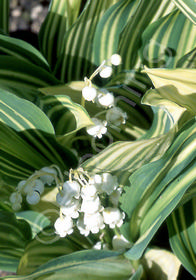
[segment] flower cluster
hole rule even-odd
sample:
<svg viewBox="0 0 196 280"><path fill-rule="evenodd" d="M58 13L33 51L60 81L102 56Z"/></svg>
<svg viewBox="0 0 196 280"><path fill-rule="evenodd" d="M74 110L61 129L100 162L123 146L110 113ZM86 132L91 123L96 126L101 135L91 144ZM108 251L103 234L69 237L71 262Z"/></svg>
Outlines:
<svg viewBox="0 0 196 280"><path fill-rule="evenodd" d="M95 124L87 128L87 133L92 136L100 138L107 132L107 125L118 126L125 123L127 118L127 114L120 108L115 105L116 102L113 93L109 92L105 89L98 89L92 86L91 80L98 74L103 78L109 78L112 74L112 65L118 66L121 62L121 57L117 54L113 54L109 60L104 60L100 66L94 72L89 79L86 76L84 80L86 85L82 90L82 95L85 100L95 102L99 107L103 107L105 111L101 112L101 115L103 112L106 116L106 120L103 121L95 117L91 119ZM105 65L110 63L111 65ZM97 114L100 115L100 113Z"/></svg>
<svg viewBox="0 0 196 280"><path fill-rule="evenodd" d="M116 176L112 176L110 173L97 174L91 177L81 169L78 170L72 173L73 177L73 180L71 175L70 180L65 182L59 191L56 198L57 203L60 205L60 217L56 220L55 225L56 233L63 237L73 232L74 225L77 227L81 234L87 236L90 232L96 234L107 226L112 229L122 226L125 215L118 207L118 200L121 192L121 188L119 188Z"/></svg>
<svg viewBox="0 0 196 280"><path fill-rule="evenodd" d="M16 192L12 193L10 197L10 201L12 205L12 210L17 211L21 208L21 204L23 200L23 196L26 196L26 200L29 204L33 205L37 204L40 200L40 196L44 191L45 185L52 185L57 177L57 171L55 168L51 167L45 167L38 171L37 171L26 180L23 180L18 183L16 190Z"/></svg>

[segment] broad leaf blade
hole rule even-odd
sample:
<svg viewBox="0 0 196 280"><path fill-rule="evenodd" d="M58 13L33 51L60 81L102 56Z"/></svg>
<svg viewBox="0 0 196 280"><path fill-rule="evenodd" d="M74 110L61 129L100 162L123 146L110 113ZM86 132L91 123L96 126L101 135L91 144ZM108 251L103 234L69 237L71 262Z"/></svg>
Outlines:
<svg viewBox="0 0 196 280"><path fill-rule="evenodd" d="M64 39L66 32L72 25L76 20L80 10L81 0L52 0L50 4L49 10L47 15L41 27L39 34L39 38L40 48L42 52L46 58L52 69L53 69L56 63L57 59L61 53Z"/></svg>
<svg viewBox="0 0 196 280"><path fill-rule="evenodd" d="M93 42L93 61L96 65L100 65L102 61L110 58L113 54L117 52L120 35L123 29L126 25L129 20L133 15L138 5L138 0L121 0L107 10L97 25Z"/></svg>
<svg viewBox="0 0 196 280"><path fill-rule="evenodd" d="M177 63L176 67L179 68L187 68L191 69L192 67L192 69L196 68L196 48L192 50L192 51L185 55L180 59L179 60Z"/></svg>
<svg viewBox="0 0 196 280"><path fill-rule="evenodd" d="M173 0L173 1L180 10L195 24L196 24L196 4L194 0Z"/></svg>
<svg viewBox="0 0 196 280"><path fill-rule="evenodd" d="M36 169L53 164L57 164L61 168L66 169L70 164L75 166L77 161L74 155L67 149L60 146L56 141L52 124L47 117L38 107L26 100L20 98L8 92L1 90L0 95L1 102L0 105L1 109L0 120L1 120L0 127L1 134L0 135L1 140L0 142L1 172L5 177L9 177L17 180L23 178Z"/></svg>
<svg viewBox="0 0 196 280"><path fill-rule="evenodd" d="M144 0L142 1L138 1L139 5L133 16L129 21L122 32L119 44L117 53L121 54L122 59L122 63L118 70L125 69L133 69L137 65L139 58L139 54L138 50L139 50L142 44L142 35L147 26L155 19L163 14L171 4L171 1L165 0L164 1L158 0L157 1L151 0Z"/></svg>
<svg viewBox="0 0 196 280"><path fill-rule="evenodd" d="M62 140L63 138L69 134L77 131L83 128L93 124L90 117L85 109L80 105L71 101L71 100L68 96L62 95L59 95L55 96L50 96L44 97L40 99L39 106L45 113L51 121L55 129L55 132L58 137L58 140Z"/></svg>
<svg viewBox="0 0 196 280"><path fill-rule="evenodd" d="M17 58L41 67L46 70L49 70L49 66L47 62L40 52L38 50L28 43L22 40L3 35L0 35L0 50L4 53L13 56Z"/></svg>
<svg viewBox="0 0 196 280"><path fill-rule="evenodd" d="M174 211L172 213L167 220L168 230L169 230L170 244L174 252L181 262L184 267L196 278L196 248L195 243L196 229L195 225L196 219L196 196L183 205L179 207Z"/></svg>
<svg viewBox="0 0 196 280"><path fill-rule="evenodd" d="M17 267L21 256L22 256L24 249L26 245L31 239L31 231L29 225L24 220L20 220L18 221L13 213L6 212L4 211L0 211L0 267L2 270L13 271L11 272L16 272Z"/></svg>
<svg viewBox="0 0 196 280"><path fill-rule="evenodd" d="M41 266L38 270L31 274L26 276L15 276L0 278L7 280L11 279L22 280L30 280L35 279L39 280L43 279L52 280L58 279L59 280L71 279L76 280L80 279L83 280L87 279L92 280L106 280L118 280L125 279L129 278L132 274L132 266L130 262L123 257L118 253L110 251L94 250L85 250L87 251L82 251L63 256L49 262Z"/></svg>
<svg viewBox="0 0 196 280"><path fill-rule="evenodd" d="M86 5L82 13L73 26L69 30L66 34L64 40L64 44L61 55L59 58L55 72L57 76L62 81L68 82L75 80L83 80L85 76L89 76L92 72L94 68L92 64L92 46L91 42L93 41L95 31L98 23L108 8L119 0L104 1L106 0L89 0Z"/></svg>
<svg viewBox="0 0 196 280"><path fill-rule="evenodd" d="M20 59L6 55L1 55L0 58L1 63L0 66L0 88L8 89L10 91L21 97L22 97L31 101L35 101L35 100L40 94L37 89L41 87L45 87L49 85L56 85L60 82L50 73L42 68L27 62L23 61Z"/></svg>
<svg viewBox="0 0 196 280"><path fill-rule="evenodd" d="M20 275L27 275L33 272L37 269L42 265L53 259L70 254L77 251L87 249L91 247L90 243L89 243L85 237L77 233L75 233L65 238L61 238L54 233L54 228L47 228L43 229L43 231L36 235L34 239L27 245L24 252L19 264L17 272Z"/></svg>
<svg viewBox="0 0 196 280"><path fill-rule="evenodd" d="M195 48L196 40L196 26L185 17L181 12L177 10L166 16L167 17L162 18L148 26L142 36L143 42L141 50L141 55L143 64L151 68L175 68L177 63L180 58ZM187 39L190 42L187 45Z"/></svg>
<svg viewBox="0 0 196 280"><path fill-rule="evenodd" d="M121 203L122 210L126 212L128 216L127 222L122 229L127 238L131 238L131 241L134 242L133 246L126 254L127 257L131 259L136 259L140 257L150 241L162 223L177 205L185 192L196 179L196 164L195 160L196 156L196 139L195 135L196 131L196 121L194 118L184 126L178 133L170 147L162 157L157 161L147 164L135 172L130 178L130 186L125 188L125 192L122 196Z"/></svg>

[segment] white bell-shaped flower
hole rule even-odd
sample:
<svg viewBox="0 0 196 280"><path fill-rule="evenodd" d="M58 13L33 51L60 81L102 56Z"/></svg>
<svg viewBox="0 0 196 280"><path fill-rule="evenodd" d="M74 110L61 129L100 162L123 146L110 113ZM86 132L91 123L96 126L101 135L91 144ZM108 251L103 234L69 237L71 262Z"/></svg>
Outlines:
<svg viewBox="0 0 196 280"><path fill-rule="evenodd" d="M17 186L17 190L21 192L22 192L23 188L26 183L26 180L23 180L19 182Z"/></svg>
<svg viewBox="0 0 196 280"><path fill-rule="evenodd" d="M34 181L34 183L33 190L36 191L41 195L44 191L44 183L40 180L38 179Z"/></svg>
<svg viewBox="0 0 196 280"><path fill-rule="evenodd" d="M109 173L103 173L102 176L102 181L101 190L109 195L116 189L118 185L117 178L116 176L113 176Z"/></svg>
<svg viewBox="0 0 196 280"><path fill-rule="evenodd" d="M102 138L102 135L106 133L107 132L107 128L106 127L107 123L106 122L102 122L102 121L96 118L92 118L92 120L94 123L94 125L87 127L86 130L88 134L94 137Z"/></svg>
<svg viewBox="0 0 196 280"><path fill-rule="evenodd" d="M102 185L102 176L99 174L95 174L92 178L92 185L93 183L96 187L97 191L101 193L102 191L101 187Z"/></svg>
<svg viewBox="0 0 196 280"><path fill-rule="evenodd" d="M10 196L10 198L9 199L12 204L20 204L22 201L22 197L21 193L17 192L13 192Z"/></svg>
<svg viewBox="0 0 196 280"><path fill-rule="evenodd" d="M120 188L118 188L112 192L109 197L109 201L113 204L114 207L118 207L119 203L120 196L122 192L122 189Z"/></svg>
<svg viewBox="0 0 196 280"><path fill-rule="evenodd" d="M118 54L113 54L110 59L111 63L116 66L120 65L122 60L120 55Z"/></svg>
<svg viewBox="0 0 196 280"><path fill-rule="evenodd" d="M80 184L76 181L66 181L63 185L62 190L63 188L63 192L71 194L69 195L76 198L79 198L80 194Z"/></svg>
<svg viewBox="0 0 196 280"><path fill-rule="evenodd" d="M115 226L119 227L123 224L123 220L125 217L125 216L124 212L122 212L117 208L108 207L103 210L103 215L104 223L109 225L110 228L115 228Z"/></svg>
<svg viewBox="0 0 196 280"><path fill-rule="evenodd" d="M127 116L126 112L124 112L121 108L117 107L112 107L114 108L109 109L106 114L106 119L109 124L112 124L118 126L122 124L125 124L126 122Z"/></svg>
<svg viewBox="0 0 196 280"><path fill-rule="evenodd" d="M73 222L71 218L66 216L64 217L59 217L56 221L54 225L55 229L57 234L61 236L59 237L64 237L69 234L71 234L73 231Z"/></svg>
<svg viewBox="0 0 196 280"><path fill-rule="evenodd" d="M81 212L87 213L90 214L96 213L97 211L101 211L102 208L100 200L98 196L95 198L90 200L84 199L83 200L81 206Z"/></svg>
<svg viewBox="0 0 196 280"><path fill-rule="evenodd" d="M98 104L100 104L102 106L106 107L110 107L114 106L114 100L115 102L114 96L113 94L109 92L103 93L100 92L98 95L97 100Z"/></svg>
<svg viewBox="0 0 196 280"><path fill-rule="evenodd" d="M78 213L80 205L80 204L79 200L75 199L73 199L70 203L70 204L61 207L61 212L66 216L70 216L68 217L74 218L74 219L79 217L79 213Z"/></svg>
<svg viewBox="0 0 196 280"><path fill-rule="evenodd" d="M47 173L49 173L52 175L47 174L49 175L44 175L40 176L40 179L44 184L51 185L53 184L55 179L54 180L54 176L57 176L57 170L55 168L49 167L44 167L40 170Z"/></svg>
<svg viewBox="0 0 196 280"><path fill-rule="evenodd" d="M85 213L84 218L84 224L86 225L86 229L90 231L95 234L99 232L99 230L104 228L105 226L102 215L98 212L97 212L93 214L91 214Z"/></svg>
<svg viewBox="0 0 196 280"><path fill-rule="evenodd" d="M108 78L112 75L112 71L113 71L111 66L103 66L103 67L99 74L102 78Z"/></svg>
<svg viewBox="0 0 196 280"><path fill-rule="evenodd" d="M112 244L113 248L115 251L121 250L125 249L124 250L131 247L131 243L122 235L115 235L112 240Z"/></svg>
<svg viewBox="0 0 196 280"><path fill-rule="evenodd" d="M90 86L87 86L83 88L82 91L82 96L83 96L85 100L89 101L93 101L96 97L97 96L97 92L95 88Z"/></svg>
<svg viewBox="0 0 196 280"><path fill-rule="evenodd" d="M40 194L36 191L32 191L32 192L27 194L26 199L26 200L29 204L33 205L37 204L40 200Z"/></svg>
<svg viewBox="0 0 196 280"><path fill-rule="evenodd" d="M70 204L72 200L73 196L69 193L68 193L61 191L57 193L56 197L56 201L59 205L64 206L66 206Z"/></svg>
<svg viewBox="0 0 196 280"><path fill-rule="evenodd" d="M77 225L76 223L78 230L79 228L80 233L85 236L88 236L90 232L90 230L87 230L85 225L84 222L84 218L80 216L78 220L77 221Z"/></svg>
<svg viewBox="0 0 196 280"><path fill-rule="evenodd" d="M97 190L95 185L93 184L86 184L88 185L84 185L81 190L81 195L83 199L90 200L94 199L96 196Z"/></svg>

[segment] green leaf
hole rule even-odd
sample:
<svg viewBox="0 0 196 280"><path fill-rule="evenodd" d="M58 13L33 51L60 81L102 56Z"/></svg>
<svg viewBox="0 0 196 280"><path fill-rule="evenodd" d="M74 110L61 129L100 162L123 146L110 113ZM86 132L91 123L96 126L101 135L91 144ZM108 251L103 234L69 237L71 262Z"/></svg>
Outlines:
<svg viewBox="0 0 196 280"><path fill-rule="evenodd" d="M7 211L1 211L0 209L0 269L2 270L16 272L17 267L20 259L23 253L24 249L26 245L31 239L31 230L28 224L28 223L23 220L17 220L14 214Z"/></svg>
<svg viewBox="0 0 196 280"><path fill-rule="evenodd" d="M47 96L40 99L39 102L38 106L42 109L51 121L55 129L55 132L59 141L63 140L68 134L75 132L85 127L93 124L90 117L85 109L80 105L71 101L70 97L63 95L57 95L55 96Z"/></svg>
<svg viewBox="0 0 196 280"><path fill-rule="evenodd" d="M60 83L54 76L44 69L33 64L28 62L22 61L18 58L5 55L0 55L0 88L7 89L13 93L31 101L35 101L35 100L40 94L37 89L41 87L45 87L51 85L56 85Z"/></svg>
<svg viewBox="0 0 196 280"><path fill-rule="evenodd" d="M126 238L134 242L132 248L126 253L126 257L132 259L136 259L140 258L146 247L162 223L173 210L179 202L185 192L196 179L196 140L195 136L196 130L196 119L194 118L185 125L177 134L172 144L162 157L157 161L145 165L139 169L130 176L130 185L126 187L121 199L121 209L126 212L127 216L126 223L122 226L122 231Z"/></svg>
<svg viewBox="0 0 196 280"><path fill-rule="evenodd" d="M173 1L180 10L195 24L196 24L196 4L194 0L173 0Z"/></svg>
<svg viewBox="0 0 196 280"><path fill-rule="evenodd" d="M196 40L196 26L191 22L178 10L177 10L149 25L143 34L142 37L143 44L140 52L143 64L144 64L151 68L175 68L177 63L180 58L195 48ZM187 39L189 43L187 45Z"/></svg>
<svg viewBox="0 0 196 280"><path fill-rule="evenodd" d="M183 266L196 278L196 248L195 243L196 229L195 225L196 221L196 195L195 197L186 202L185 204L179 207L168 217L167 222L169 233L169 238L172 249L175 254L182 263Z"/></svg>
<svg viewBox="0 0 196 280"><path fill-rule="evenodd" d="M18 267L17 274L22 275L27 275L33 272L37 269L42 265L55 258L73 253L73 252L89 248L91 247L91 245L84 236L77 233L75 233L65 238L61 238L54 233L54 228L48 228L42 229L44 230L37 235L31 242L30 241L26 247Z"/></svg>
<svg viewBox="0 0 196 280"><path fill-rule="evenodd" d="M36 234L37 234L41 231L46 227L50 225L50 221L46 216L41 213L36 212L31 210L25 210L27 211L18 212L16 213L16 217L24 220L27 221L31 228L32 234L32 238L34 238Z"/></svg>
<svg viewBox="0 0 196 280"><path fill-rule="evenodd" d="M12 56L22 60L26 62L33 63L33 64L41 67L46 70L49 70L49 66L47 62L40 52L30 44L26 42L23 40L18 39L3 35L0 35L0 50L4 53Z"/></svg>
<svg viewBox="0 0 196 280"><path fill-rule="evenodd" d="M167 114L162 111L155 109L155 118L150 131L139 140L135 141L119 141L114 143L110 145L104 150L97 155L84 162L82 165L83 168L88 171L97 173L102 172L115 172L119 176L123 175L120 180L122 184L126 180L129 175L137 169L143 165L149 162L154 161L160 158L166 151L173 140L175 128L169 118Z"/></svg>
<svg viewBox="0 0 196 280"><path fill-rule="evenodd" d="M196 74L196 69L150 69L146 67L144 71L145 72L146 72L152 81L153 83L155 88L158 88L163 86L172 85L176 87L180 95L185 96L195 93L196 86L196 82L195 78Z"/></svg>
<svg viewBox="0 0 196 280"><path fill-rule="evenodd" d="M150 0L144 0L139 2L138 0L139 4L134 14L129 20L121 34L120 40L117 53L121 55L122 59L122 63L119 67L118 70L127 69L132 69L136 66L141 66L137 64L139 59L138 52L142 44L142 35L144 31L149 24L167 11L167 9L173 8L171 1L165 0L156 0L158 1Z"/></svg>
<svg viewBox="0 0 196 280"><path fill-rule="evenodd" d="M129 278L132 274L133 269L131 263L127 260L115 252L110 251L94 250L88 250L84 251L81 251L57 258L39 267L39 269L33 273L29 275L25 276L9 276L1 278L7 280L11 279L22 280L28 280L35 279L39 280L44 279L51 280L55 279L62 280L71 279L76 280L80 279L83 280L87 279L92 280L109 280L111 279L116 280L120 280Z"/></svg>
<svg viewBox="0 0 196 280"><path fill-rule="evenodd" d="M28 176L34 171L44 166L47 166L53 164L57 164L60 168L65 169L76 165L77 161L74 155L68 149L64 148L58 144L54 135L54 130L51 123L47 117L38 107L26 100L20 98L6 91L0 90L0 107L1 111L0 120L0 159L1 172L6 180L11 179L12 183L16 184L17 180L21 180Z"/></svg>
<svg viewBox="0 0 196 280"><path fill-rule="evenodd" d="M179 68L187 68L191 69L192 67L192 69L196 68L196 48L194 49L187 54L182 57L177 63L176 67Z"/></svg>
<svg viewBox="0 0 196 280"><path fill-rule="evenodd" d="M108 8L119 0L104 1L106 0L89 0L86 4L83 11L80 16L76 21L74 25L69 29L65 35L63 44L62 52L58 60L57 65L55 69L55 73L58 78L62 81L67 82L75 80L83 80L85 76L92 74L94 68L92 64L92 42L94 37L96 28L99 21L102 17Z"/></svg>
<svg viewBox="0 0 196 280"><path fill-rule="evenodd" d="M177 123L187 108L187 110L196 115L196 108L195 106L196 104L194 100L194 95L196 98L196 94L191 94L182 96L174 86L163 86L163 87L155 89L149 90L145 95L142 100L142 103L147 104L153 106L157 106L161 108L163 108L169 112L172 118L174 123Z"/></svg>
<svg viewBox="0 0 196 280"><path fill-rule="evenodd" d="M133 15L138 5L138 0L121 0L107 10L101 19L98 23L96 29L93 42L93 62L97 65L101 65L102 61L108 59L117 52L120 36L123 29L126 25L129 20Z"/></svg>
<svg viewBox="0 0 196 280"><path fill-rule="evenodd" d="M9 0L1 0L0 3L0 32L5 33L3 34L8 34L9 30Z"/></svg>
<svg viewBox="0 0 196 280"><path fill-rule="evenodd" d="M72 25L76 20L80 12L81 0L52 0L50 4L49 10L47 15L41 27L39 34L39 40L40 48L42 52L46 58L53 70L56 63L57 59L61 53L66 32Z"/></svg>

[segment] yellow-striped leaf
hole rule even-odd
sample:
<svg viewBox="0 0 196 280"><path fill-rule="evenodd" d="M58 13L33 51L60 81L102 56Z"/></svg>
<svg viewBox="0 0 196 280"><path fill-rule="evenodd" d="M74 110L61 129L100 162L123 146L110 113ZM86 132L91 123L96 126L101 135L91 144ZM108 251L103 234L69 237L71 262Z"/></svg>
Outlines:
<svg viewBox="0 0 196 280"><path fill-rule="evenodd" d="M66 32L70 28L77 18L80 12L81 0L52 0L50 4L48 13L41 27L39 34L39 38L40 48L50 65L52 69L53 69L62 50L63 49L64 39Z"/></svg>
<svg viewBox="0 0 196 280"><path fill-rule="evenodd" d="M172 213L167 220L167 222L169 233L169 238L171 247L175 254L182 263L183 266L196 278L196 248L195 244L196 228L195 224L196 222L196 195L192 198L183 205L179 207L174 211Z"/></svg>
<svg viewBox="0 0 196 280"><path fill-rule="evenodd" d="M57 76L61 81L65 81L67 82L75 80L83 80L85 76L90 76L92 73L94 68L91 61L92 57L92 46L91 42L93 41L95 31L98 23L108 8L119 0L112 0L108 1L102 0L89 0L86 4L84 9L80 16L72 27L68 31L65 35L63 48L60 56L58 60L57 65L55 72Z"/></svg>
<svg viewBox="0 0 196 280"><path fill-rule="evenodd" d="M91 245L87 239L83 236L78 233L74 233L70 235L65 238L61 238L54 233L54 228L48 227L44 228L42 232L38 233L32 241L28 243L22 256L17 270L17 274L22 275L27 275L33 272L41 266L49 261L58 257L70 254L76 251L87 249L91 248Z"/></svg>
<svg viewBox="0 0 196 280"><path fill-rule="evenodd" d="M43 279L52 280L58 279L59 280L71 280L69 279L78 280L78 279L85 280L87 279L92 280L114 280L129 279L134 272L133 268L130 262L118 253L112 251L94 250L88 250L84 251L81 251L57 258L46 263L41 266L33 273L26 276L7 276L0 279L8 280L12 279L19 280L32 280L36 279L39 280Z"/></svg>
<svg viewBox="0 0 196 280"><path fill-rule="evenodd" d="M173 1L180 10L195 24L196 24L196 4L194 0L173 0Z"/></svg>
<svg viewBox="0 0 196 280"><path fill-rule="evenodd" d="M41 53L35 48L30 44L26 42L23 40L18 39L3 35L0 35L0 51L6 54L10 55L27 62L32 63L35 65L42 67L44 69L49 70L49 66L47 62Z"/></svg>
<svg viewBox="0 0 196 280"><path fill-rule="evenodd" d="M19 261L23 253L24 249L26 245L31 239L31 230L28 224L28 223L23 220L17 220L14 214L7 211L4 211L0 210L0 269L3 270L9 271L16 272Z"/></svg>
<svg viewBox="0 0 196 280"><path fill-rule="evenodd" d="M56 85L60 82L50 73L44 69L33 64L25 61L23 61L19 58L14 57L7 55L0 55L0 88L7 89L13 93L23 98L27 99L31 101L35 101L35 100L40 94L37 89L40 87L45 87L51 85Z"/></svg>
<svg viewBox="0 0 196 280"><path fill-rule="evenodd" d="M186 191L196 179L196 119L194 118L185 125L177 134L172 144L162 157L157 161L145 165L136 171L130 178L130 185L126 187L121 199L121 207L127 214L127 222L123 225L122 230L126 237L130 239L133 243L132 247L126 254L127 257L131 259L136 259L140 258L145 249L156 232L162 223L173 210L179 202L183 195Z"/></svg>
<svg viewBox="0 0 196 280"><path fill-rule="evenodd" d="M75 132L83 128L94 124L93 123L90 117L85 109L80 105L71 101L71 100L68 96L62 95L57 95L55 96L48 96L41 98L39 102L39 106L42 110L48 117L51 121L54 127L55 131L56 134L59 141L63 140L64 136L66 136L71 133Z"/></svg>
<svg viewBox="0 0 196 280"><path fill-rule="evenodd" d="M171 13L165 17L160 19L148 26L142 36L142 40L143 42L141 50L141 55L143 63L144 64L151 68L163 67L166 68L175 68L176 65L179 59L186 54L194 49L196 44L196 26L188 19L178 10Z"/></svg>
<svg viewBox="0 0 196 280"><path fill-rule="evenodd" d="M177 63L176 67L179 68L194 68L192 69L196 68L196 48L194 49L190 52L182 57Z"/></svg>
<svg viewBox="0 0 196 280"><path fill-rule="evenodd" d="M73 154L68 149L64 148L58 144L54 135L54 130L50 121L47 117L37 106L26 100L20 98L6 91L0 90L0 107L1 111L0 116L0 159L1 173L7 178L13 179L13 183L16 184L18 180L27 176L36 169L56 163L61 168L65 169L72 165L76 165L77 160Z"/></svg>
<svg viewBox="0 0 196 280"><path fill-rule="evenodd" d="M140 67L139 58L139 50L142 44L142 34L149 24L166 13L171 9L173 9L173 2L166 0L156 0L158 1L150 0L144 0L142 1L138 1L138 7L133 15L125 27L121 34L120 40L117 53L119 53L122 57L122 63L118 69L133 69L135 66Z"/></svg>

